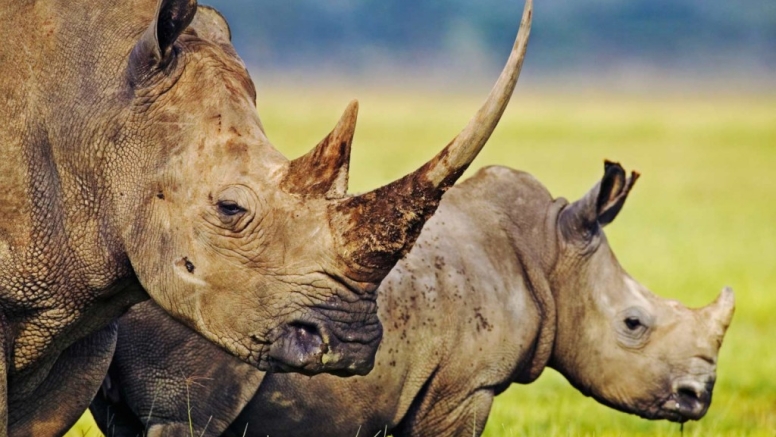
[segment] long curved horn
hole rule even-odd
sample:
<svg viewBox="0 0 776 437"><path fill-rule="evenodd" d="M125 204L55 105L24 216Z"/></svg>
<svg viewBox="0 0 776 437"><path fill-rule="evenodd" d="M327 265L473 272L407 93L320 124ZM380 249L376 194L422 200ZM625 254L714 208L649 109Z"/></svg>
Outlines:
<svg viewBox="0 0 776 437"><path fill-rule="evenodd" d="M448 181L452 175L460 176L476 157L495 129L514 91L522 66L526 51L531 28L533 7L532 0L526 0L519 30L510 56L502 72L484 104L470 121L464 129L450 144L419 170L424 176L436 186L452 185L454 181Z"/></svg>
<svg viewBox="0 0 776 437"><path fill-rule="evenodd" d="M346 194L348 185L348 174L351 149L358 113L358 102L354 100L349 103L337 125L330 134L321 141L313 150L289 163L288 171L282 183L283 187L290 192L311 195L321 195L331 199L343 198Z"/></svg>
<svg viewBox="0 0 776 437"><path fill-rule="evenodd" d="M487 141L497 125L512 95L523 64L532 21L532 0L526 0L520 28L509 59L486 101L461 133L446 147L432 159L414 172L392 183L371 192L347 199L336 206L331 218L334 229L345 230L339 236L344 259L351 268L352 277L369 282L381 278L413 245L424 223L435 211L444 192L451 187L472 162Z"/></svg>

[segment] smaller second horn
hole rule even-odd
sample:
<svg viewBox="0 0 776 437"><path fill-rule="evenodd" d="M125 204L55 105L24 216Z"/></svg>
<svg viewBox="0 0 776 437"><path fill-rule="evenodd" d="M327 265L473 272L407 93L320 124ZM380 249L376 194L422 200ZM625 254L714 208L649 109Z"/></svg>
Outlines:
<svg viewBox="0 0 776 437"><path fill-rule="evenodd" d="M318 195L333 199L344 197L347 193L349 165L351 150L356 124L358 112L358 102L354 99L349 104L334 130L326 137L310 152L290 162L288 172L283 182L284 188L290 192L307 195Z"/></svg>

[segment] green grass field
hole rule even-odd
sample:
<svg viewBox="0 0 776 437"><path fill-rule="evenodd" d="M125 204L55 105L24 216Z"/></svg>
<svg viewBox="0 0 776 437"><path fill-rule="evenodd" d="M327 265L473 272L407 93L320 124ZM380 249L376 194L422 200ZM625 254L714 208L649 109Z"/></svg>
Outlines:
<svg viewBox="0 0 776 437"><path fill-rule="evenodd" d="M712 406L703 421L685 424L684 436L776 436L776 203L776 100L773 96L695 95L691 96L639 97L588 94L569 97L542 90L529 93L519 89L495 134L472 168L498 163L533 173L554 195L577 199L601 177L603 158L619 161L627 168L643 173L619 218L607 230L613 250L631 275L661 296L678 299L689 306L702 306L713 300L725 284L734 287L738 306L719 358L718 379ZM426 93L358 91L333 88L325 91L310 90L259 92L259 108L269 138L286 156L295 157L311 148L332 128L350 97L358 97L361 104L360 119L354 144L350 185L355 192L373 188L414 169L449 141L463 127L486 93L485 89L476 97ZM647 421L609 409L578 393L557 373L548 369L537 382L524 386L515 385L495 401L488 423L486 436L571 436L680 435L679 424ZM86 418L68 436L95 435Z"/></svg>

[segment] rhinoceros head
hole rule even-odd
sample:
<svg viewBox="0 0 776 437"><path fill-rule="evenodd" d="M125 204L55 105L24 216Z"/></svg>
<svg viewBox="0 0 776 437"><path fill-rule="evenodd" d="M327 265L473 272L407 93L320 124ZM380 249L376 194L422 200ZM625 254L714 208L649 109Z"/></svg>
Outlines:
<svg viewBox="0 0 776 437"><path fill-rule="evenodd" d="M558 219L560 248L552 285L557 308L557 331L551 366L563 373L575 387L606 405L650 419L665 419L681 422L700 419L709 407L715 381L718 352L734 311L734 297L731 289L725 289L713 304L701 309L689 309L676 301L660 298L630 277L619 264L608 244L602 228L616 217L638 176L635 171L628 179L621 165L607 162L603 179L581 199L567 206Z"/></svg>
<svg viewBox="0 0 776 437"><path fill-rule="evenodd" d="M375 191L355 196L347 195L348 165L358 106L352 102L333 131L308 154L289 162L267 140L256 111L254 86L230 42L227 23L214 11L184 0L162 0L152 21L131 52L126 73L133 100L132 131L140 133L125 141L145 144L146 151L136 159L153 169L151 177L140 186L124 236L134 272L153 299L168 312L231 353L263 369L312 373L362 374L370 371L382 330L376 314L376 288L397 261L410 249L426 220L433 214L443 193L454 183L486 142L511 96L524 56L530 22L530 1L511 57L489 99L461 134L433 159L414 172ZM133 190L126 186L122 197Z"/></svg>

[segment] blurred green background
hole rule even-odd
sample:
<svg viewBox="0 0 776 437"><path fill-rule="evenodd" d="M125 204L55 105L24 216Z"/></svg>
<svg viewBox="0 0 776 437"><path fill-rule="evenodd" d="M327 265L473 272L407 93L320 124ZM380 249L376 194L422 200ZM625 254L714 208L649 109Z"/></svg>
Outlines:
<svg viewBox="0 0 776 437"><path fill-rule="evenodd" d="M705 419L685 425L684 436L776 435L776 321L776 155L776 99L769 95L746 96L712 92L663 95L647 95L582 92L570 95L520 86L502 122L472 169L495 163L530 171L557 196L578 199L601 177L603 158L619 161L627 168L643 173L619 218L606 229L615 253L629 273L659 295L677 299L690 306L702 306L712 301L725 284L734 287L738 309L721 351L713 403ZM457 95L402 89L391 90L326 88L260 89L258 106L270 140L290 158L302 154L317 143L333 126L350 98L358 95L362 107L352 155L351 192L371 189L416 168L451 139L478 107L488 88L484 83L478 94ZM645 435L680 436L678 424L652 422L611 410L580 394L555 372L549 370L535 384L514 386L495 401L486 432L486 436L554 435L593 435L600 436ZM72 432L81 436L88 425Z"/></svg>
<svg viewBox="0 0 776 437"><path fill-rule="evenodd" d="M523 0L312 0L259 1L254 0L208 0L210 4L221 10L230 22L236 49L251 67L288 73L295 71L306 75L312 68L316 73L357 78L391 77L409 70L444 81L456 76L474 76L501 68L504 52L510 48L523 5ZM611 81L622 79L624 74L639 77L676 76L677 72L695 79L702 78L756 76L773 84L776 62L776 2L768 0L536 0L532 49L534 54L526 69L556 76L566 76L569 71L584 71L587 76L605 76Z"/></svg>

